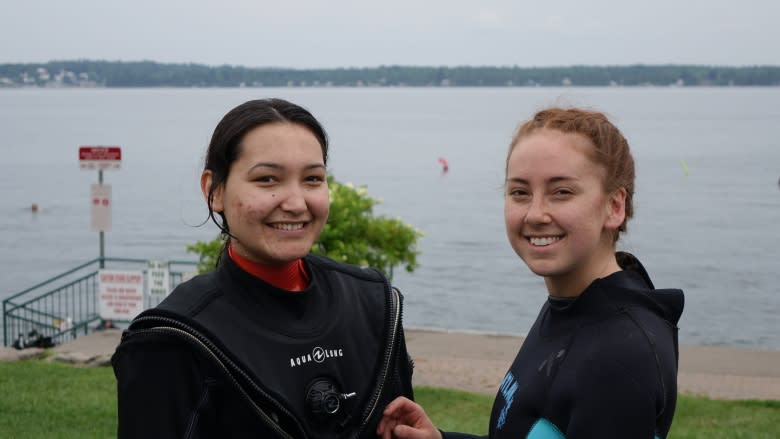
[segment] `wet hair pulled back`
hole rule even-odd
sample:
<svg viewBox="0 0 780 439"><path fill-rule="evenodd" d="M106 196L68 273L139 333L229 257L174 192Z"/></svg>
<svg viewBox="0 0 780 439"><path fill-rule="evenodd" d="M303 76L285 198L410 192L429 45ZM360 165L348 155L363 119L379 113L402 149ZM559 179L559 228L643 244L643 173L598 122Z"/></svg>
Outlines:
<svg viewBox="0 0 780 439"><path fill-rule="evenodd" d="M232 164L238 159L241 153L241 143L247 133L255 128L268 124L277 123L293 123L304 127L310 131L318 141L322 149L323 161L327 165L328 151L328 137L323 127L307 109L286 100L277 98L267 98L248 101L230 110L220 121L216 126L206 153L204 169L211 171L212 177L206 201L210 218L220 229L225 237L230 235L229 226L223 213L215 212L220 216L218 221L211 206L215 192L220 186L226 183Z"/></svg>

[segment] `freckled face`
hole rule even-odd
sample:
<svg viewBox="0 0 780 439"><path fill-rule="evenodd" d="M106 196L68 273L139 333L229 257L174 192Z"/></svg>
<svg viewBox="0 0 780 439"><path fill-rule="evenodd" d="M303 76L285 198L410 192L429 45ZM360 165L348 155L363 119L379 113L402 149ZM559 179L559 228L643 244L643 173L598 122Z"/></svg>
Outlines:
<svg viewBox="0 0 780 439"><path fill-rule="evenodd" d="M259 126L248 132L242 140L238 159L232 163L226 182L215 191L212 207L215 212L223 212L232 235L231 244L240 255L256 262L275 265L283 264L305 256L320 234L327 220L329 209L329 197L322 149L316 137L304 126L291 123L279 122ZM211 180L210 171L205 171L201 186L209 188Z"/></svg>
<svg viewBox="0 0 780 439"><path fill-rule="evenodd" d="M610 232L619 226L624 216L624 198L619 190L615 195L606 194L604 187L605 170L585 154L595 148L588 139L578 134L569 134L554 130L541 130L519 140L508 158L505 200L505 222L508 239L514 250L533 272L544 277L549 290L557 295L575 295L596 279L610 261L614 259L614 244Z"/></svg>

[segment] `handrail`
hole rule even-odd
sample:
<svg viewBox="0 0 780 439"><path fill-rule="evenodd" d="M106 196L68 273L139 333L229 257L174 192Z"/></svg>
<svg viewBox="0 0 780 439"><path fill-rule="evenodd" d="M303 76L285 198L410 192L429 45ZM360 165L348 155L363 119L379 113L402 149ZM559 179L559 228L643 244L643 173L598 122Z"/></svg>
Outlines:
<svg viewBox="0 0 780 439"><path fill-rule="evenodd" d="M9 301L18 297L24 294L34 290L47 284L60 279L92 264L101 260L101 258L96 258L75 268L42 282L4 299L4 302Z"/></svg>
<svg viewBox="0 0 780 439"><path fill-rule="evenodd" d="M19 307L23 307L28 304L35 301L39 300L57 293L57 292L61 291L62 287L59 287L35 297L25 302L18 304L17 308ZM72 281L68 284L74 284L82 281L94 276L98 272L93 270L93 272ZM14 304L9 297L9 299L5 299L10 303Z"/></svg>
<svg viewBox="0 0 780 439"><path fill-rule="evenodd" d="M61 342L82 333L86 334L95 329L91 325L102 318L99 313L99 284L97 278L99 270L105 267L106 263L124 265L130 264L141 265L134 269L147 273L149 260L134 258L103 257L91 260L10 296L2 301L3 322L2 326L4 347L9 345L11 335L25 337L35 328L39 334ZM180 283L187 269L183 267L171 270L174 266L188 266L194 269L199 264L195 261L170 260L166 261L170 274L168 288L174 288L176 284ZM160 296L144 296L143 308L154 306L163 298Z"/></svg>

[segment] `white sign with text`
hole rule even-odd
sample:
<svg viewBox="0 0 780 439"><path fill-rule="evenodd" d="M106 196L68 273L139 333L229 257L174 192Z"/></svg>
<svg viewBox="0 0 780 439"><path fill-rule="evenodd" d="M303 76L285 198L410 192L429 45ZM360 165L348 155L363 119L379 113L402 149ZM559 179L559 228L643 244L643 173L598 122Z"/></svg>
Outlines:
<svg viewBox="0 0 780 439"><path fill-rule="evenodd" d="M112 215L111 202L112 194L111 185L107 184L91 184L91 227L92 231L111 231L112 225Z"/></svg>
<svg viewBox="0 0 780 439"><path fill-rule="evenodd" d="M148 261L147 276L147 286L146 293L150 296L167 296L170 291L170 273L168 261L158 261L150 260Z"/></svg>
<svg viewBox="0 0 780 439"><path fill-rule="evenodd" d="M143 281L143 271L131 271L109 270L98 270L99 313L101 318L105 320L131 320L144 309Z"/></svg>

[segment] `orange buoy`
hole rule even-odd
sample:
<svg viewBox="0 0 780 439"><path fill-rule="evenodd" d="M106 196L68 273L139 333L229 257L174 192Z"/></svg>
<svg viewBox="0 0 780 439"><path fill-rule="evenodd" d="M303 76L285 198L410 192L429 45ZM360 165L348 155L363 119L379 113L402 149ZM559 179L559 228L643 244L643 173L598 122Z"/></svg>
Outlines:
<svg viewBox="0 0 780 439"><path fill-rule="evenodd" d="M448 172L449 168L448 161L443 157L439 157L438 160L442 167L442 171L444 172Z"/></svg>

